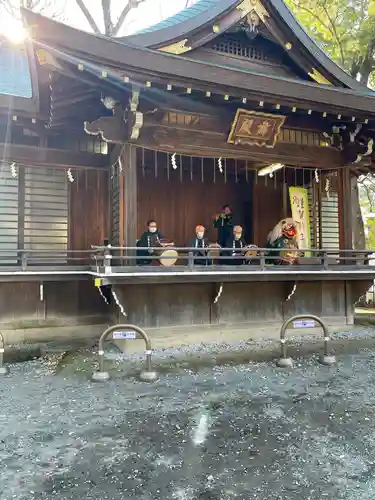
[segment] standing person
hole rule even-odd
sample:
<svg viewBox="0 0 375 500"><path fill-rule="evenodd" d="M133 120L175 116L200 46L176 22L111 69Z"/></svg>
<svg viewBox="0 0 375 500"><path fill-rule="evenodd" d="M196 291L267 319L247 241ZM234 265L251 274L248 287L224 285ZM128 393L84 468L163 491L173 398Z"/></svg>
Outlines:
<svg viewBox="0 0 375 500"><path fill-rule="evenodd" d="M228 205L224 205L220 214L216 215L213 223L213 227L218 230L218 241L219 245L223 248L225 247L227 242L231 237L233 229L233 215L231 207Z"/></svg>
<svg viewBox="0 0 375 500"><path fill-rule="evenodd" d="M202 225L197 225L195 229L196 235L189 243L189 248L194 248L197 250L193 252L193 257L194 265L206 265L210 262L207 257L207 249L208 245L207 241L204 237L205 233L205 227Z"/></svg>
<svg viewBox="0 0 375 500"><path fill-rule="evenodd" d="M243 238L243 230L241 226L237 225L232 228L233 229L232 233L230 237L227 241L225 246L228 250L224 254L228 257L226 264L229 265L240 265L244 264L244 259L238 258L244 254L246 247L246 243Z"/></svg>
<svg viewBox="0 0 375 500"><path fill-rule="evenodd" d="M152 248L160 245L160 241L163 237L161 233L158 230L156 221L154 219L150 219L147 223L148 229L143 233L138 241L136 246L140 248L137 252L137 257L142 257L137 259L137 265L152 265L152 258L145 258L153 255L154 251Z"/></svg>

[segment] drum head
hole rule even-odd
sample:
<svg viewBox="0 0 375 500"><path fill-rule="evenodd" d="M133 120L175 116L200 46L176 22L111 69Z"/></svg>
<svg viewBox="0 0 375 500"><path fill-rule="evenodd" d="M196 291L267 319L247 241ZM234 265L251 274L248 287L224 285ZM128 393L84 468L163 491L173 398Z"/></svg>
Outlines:
<svg viewBox="0 0 375 500"><path fill-rule="evenodd" d="M257 256L257 251L255 250L247 250L245 254L245 257L248 258L253 258Z"/></svg>
<svg viewBox="0 0 375 500"><path fill-rule="evenodd" d="M285 261L292 263L295 261L298 255L298 252L290 249L289 250L285 250L280 252L280 258Z"/></svg>
<svg viewBox="0 0 375 500"><path fill-rule="evenodd" d="M245 258L251 259L252 258L256 257L258 253L258 247L255 245L248 245L246 248Z"/></svg>
<svg viewBox="0 0 375 500"><path fill-rule="evenodd" d="M169 267L174 265L176 262L178 258L178 254L176 250L170 249L168 249L163 251L160 255L160 264L165 267Z"/></svg>
<svg viewBox="0 0 375 500"><path fill-rule="evenodd" d="M219 256L220 254L220 245L216 243L213 243L208 245L208 253L211 258L215 258Z"/></svg>

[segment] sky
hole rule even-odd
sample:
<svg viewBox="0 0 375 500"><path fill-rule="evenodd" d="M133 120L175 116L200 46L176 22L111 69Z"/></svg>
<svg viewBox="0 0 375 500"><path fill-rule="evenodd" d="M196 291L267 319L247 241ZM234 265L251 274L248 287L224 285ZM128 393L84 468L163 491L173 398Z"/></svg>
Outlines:
<svg viewBox="0 0 375 500"><path fill-rule="evenodd" d="M127 35L154 24L180 11L186 4L186 0L146 0L135 9L131 11L126 20L120 35ZM76 28L89 31L91 30L84 16L74 0L47 0L52 6L45 9L44 14L46 15L59 12L59 20ZM103 24L101 10L101 0L84 0L98 26L102 28ZM15 29L9 14L4 11L0 13L0 33L4 33L8 32L11 26ZM112 0L113 20L117 19L124 5L127 0Z"/></svg>

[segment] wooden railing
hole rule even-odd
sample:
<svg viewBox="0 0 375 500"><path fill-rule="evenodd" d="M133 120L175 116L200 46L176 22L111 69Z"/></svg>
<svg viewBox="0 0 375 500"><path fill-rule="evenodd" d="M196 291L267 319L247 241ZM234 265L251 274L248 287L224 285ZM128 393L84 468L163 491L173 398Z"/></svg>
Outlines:
<svg viewBox="0 0 375 500"><path fill-rule="evenodd" d="M189 269L201 269L213 266L250 266L263 270L281 264L279 250L267 248L244 248L242 254L237 253L232 256L233 248L221 248L218 255L212 256L212 248L198 249L194 247L166 247L175 250L178 255L177 262L173 265L183 266ZM340 266L354 266L358 267L375 265L375 250L319 249L308 248L298 250L297 255L290 257L295 266L305 266L324 269ZM117 247L108 245L106 246L92 246L96 265L100 267L133 267L144 268L154 264L159 265L161 247L142 248L138 247ZM167 262L169 258L175 260L176 256L166 256L161 257ZM250 256L245 255L247 250L251 252ZM140 251L147 255L139 256Z"/></svg>
<svg viewBox="0 0 375 500"><path fill-rule="evenodd" d="M0 273L12 269L26 271L40 268L53 271L71 269L101 273L113 269L130 269L138 271L149 270L154 265L159 265L159 272L177 267L186 271L197 270L204 272L222 268L241 270L245 271L251 269L260 271L269 269L284 268L322 270L336 269L340 267L360 269L375 269L375 250L331 249L307 249L299 250L292 266L280 265L279 251L266 248L259 248L243 249L253 252L250 256L240 254L232 255L233 248L221 248L220 253L212 254L212 248L198 249L191 247L170 247L176 254L170 256L166 255L160 256L161 248L119 247L108 245L99 245L83 250L71 250L48 248L41 250L0 250ZM168 259L177 260L172 266L168 266ZM164 266L159 264L161 256L164 260ZM205 253L202 255L196 255L197 251ZM139 256L140 250L145 255Z"/></svg>

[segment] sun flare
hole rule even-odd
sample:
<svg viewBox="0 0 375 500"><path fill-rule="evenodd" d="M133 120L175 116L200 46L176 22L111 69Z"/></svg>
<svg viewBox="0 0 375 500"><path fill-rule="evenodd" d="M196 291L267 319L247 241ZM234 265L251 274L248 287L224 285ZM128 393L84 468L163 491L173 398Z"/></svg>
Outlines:
<svg viewBox="0 0 375 500"><path fill-rule="evenodd" d="M21 21L13 18L8 18L0 20L0 35L4 36L12 43L16 44L20 44L25 41L27 34L25 29Z"/></svg>

